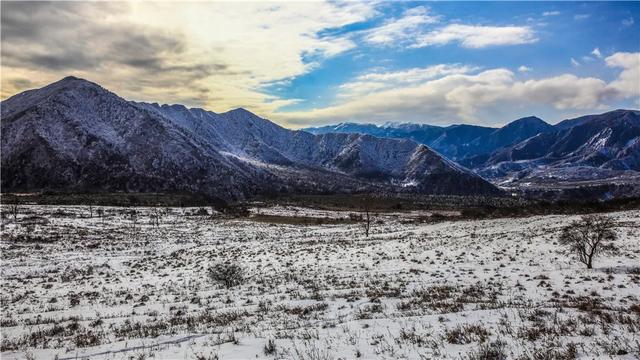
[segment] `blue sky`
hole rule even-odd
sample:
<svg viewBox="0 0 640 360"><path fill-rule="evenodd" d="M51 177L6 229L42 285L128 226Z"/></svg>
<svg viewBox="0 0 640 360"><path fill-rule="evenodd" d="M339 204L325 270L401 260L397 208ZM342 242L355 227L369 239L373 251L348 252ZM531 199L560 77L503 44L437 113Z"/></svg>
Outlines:
<svg viewBox="0 0 640 360"><path fill-rule="evenodd" d="M640 24L635 20L640 14L640 3L557 3L449 2L431 3L410 2L406 3L391 3L383 5L384 13L372 20L336 30L338 34L353 34L380 26L393 17L402 17L402 13L412 8L429 6L431 13L441 16L443 23L458 23L497 26L529 26L538 41L522 45L488 46L480 49L466 48L454 42L433 47L411 48L402 45L372 46L360 40L357 48L342 55L325 61L316 70L296 78L285 86L266 88L271 92L280 96L305 99L301 103L286 108L299 109L327 105L332 99L333 88L370 69L398 70L447 63L471 64L484 68L506 67L516 70L522 65L535 69L535 76L550 76L568 72L584 76L595 76L608 79L615 79L616 71L602 66L591 53L597 47L604 55L621 51L634 52L640 51ZM438 24L427 24L420 27L423 32L442 26ZM572 65L571 58L579 62L580 66Z"/></svg>
<svg viewBox="0 0 640 360"><path fill-rule="evenodd" d="M503 68L512 70L520 80L547 78L569 73L581 77L592 77L612 82L620 73L619 69L607 67L604 58L618 52L637 53L640 49L640 2L597 3L593 2L581 3L535 2L515 3L493 2L442 2L436 3L408 2L383 4L380 15L370 21L339 29L335 33L358 35L367 29L374 30L390 21L402 19L405 12L418 8L427 8L429 16L438 17L437 22L422 24L411 30L412 34L429 32L450 24L469 24L475 26L507 26L526 27L533 34L531 39L511 44L488 45L480 47L467 47L456 41L431 46L411 47L411 39L382 46L359 40L356 48L340 56L327 60L316 69L281 86L266 88L279 97L303 99L299 102L282 108L282 112L304 112L311 109L330 106L336 102L336 89L360 75L372 72L392 72L443 64L466 64L481 69ZM524 107L523 111L530 110L554 122L569 116L616 107L638 108L638 101L637 95L616 99L592 106L579 106L560 109L546 104ZM429 122L429 113L403 117L401 112L397 118L391 117L387 121L406 121ZM495 119L476 119L480 122L491 124L506 122L510 117ZM365 116L344 117L343 121L367 121ZM504 111L509 116L526 116L528 112ZM457 117L450 122L466 122L464 118ZM375 118L374 123L386 120Z"/></svg>
<svg viewBox="0 0 640 360"><path fill-rule="evenodd" d="M640 2L305 2L233 3L209 2L187 3L173 2L73 3L2 3L2 98L73 74L99 83L128 99L186 104L221 112L240 106L292 128L350 121L379 123L392 122L503 124L521 116L537 115L553 123L569 117L612 109L640 107Z"/></svg>

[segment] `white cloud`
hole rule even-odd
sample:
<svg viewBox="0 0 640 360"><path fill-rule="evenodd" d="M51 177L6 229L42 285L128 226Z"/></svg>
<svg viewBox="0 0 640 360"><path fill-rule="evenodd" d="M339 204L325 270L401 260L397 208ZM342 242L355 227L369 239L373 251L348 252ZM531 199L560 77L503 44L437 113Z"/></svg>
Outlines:
<svg viewBox="0 0 640 360"><path fill-rule="evenodd" d="M570 60L572 65L572 66L576 67L581 65L577 60L572 57Z"/></svg>
<svg viewBox="0 0 640 360"><path fill-rule="evenodd" d="M465 74L477 70L477 67L466 66L458 64L440 64L422 68L413 68L401 71L383 72L373 72L358 76L353 81L340 86L338 96L342 98L352 98L392 88L405 87L411 86L432 79L455 74Z"/></svg>
<svg viewBox="0 0 640 360"><path fill-rule="evenodd" d="M558 109L585 109L598 107L606 94L605 90L606 84L603 80L590 77L585 78L581 78L571 74L564 74L559 76L537 80L530 80L523 82L513 82L511 96L514 100L523 101L530 101L534 103L550 105Z"/></svg>
<svg viewBox="0 0 640 360"><path fill-rule="evenodd" d="M518 69L518 71L522 73L531 72L533 69L524 65L521 65Z"/></svg>
<svg viewBox="0 0 640 360"><path fill-rule="evenodd" d="M601 52L600 52L599 48L596 47L591 53L593 55L597 57L598 58L602 58Z"/></svg>
<svg viewBox="0 0 640 360"><path fill-rule="evenodd" d="M391 121L449 123L453 121L476 122L499 118L505 119L514 118L524 113L546 108L565 111L580 110L595 110L603 108L608 101L640 96L638 81L640 74L640 53L617 53L605 59L607 66L622 69L616 80L609 83L595 77L581 77L571 74L563 74L551 77L526 80L519 79L513 71L501 68L479 71L473 67L458 65L438 65L427 68L388 72L376 72L359 76L339 88L340 95L333 105L302 112L276 113L278 119L300 126L310 123L334 123L344 121L356 121L380 123ZM447 72L433 72L438 68L452 70ZM422 73L428 74L418 81L413 81Z"/></svg>
<svg viewBox="0 0 640 360"><path fill-rule="evenodd" d="M468 48L483 48L492 46L524 44L536 42L537 39L533 30L528 26L481 26L457 24L452 24L420 36L419 35L413 47L423 47L435 45L444 45L453 42L458 42L462 46Z"/></svg>
<svg viewBox="0 0 640 360"><path fill-rule="evenodd" d="M356 80L363 81L381 81L397 83L408 83L417 82L453 74L467 73L477 68L457 64L439 64L423 68L416 68L400 71L381 73L371 73L359 76Z"/></svg>
<svg viewBox="0 0 640 360"><path fill-rule="evenodd" d="M366 31L364 38L365 42L376 45L390 46L399 44L413 38L420 27L426 24L432 24L438 22L438 17L429 14L429 9L423 6L419 6L408 10L404 12L403 16L398 19L393 19L376 28Z"/></svg>
<svg viewBox="0 0 640 360"><path fill-rule="evenodd" d="M366 3L306 2L264 3L202 2L185 2L177 6L171 2L135 2L114 4L69 2L33 3L11 3L21 12L2 10L2 98L25 89L19 79L32 79L30 87L41 86L70 74L96 81L126 98L201 106L218 112L241 106L268 117L278 107L297 101L270 96L262 90L265 85L299 76L312 70L325 59L352 49L356 44L346 35L325 35L329 30L370 19L376 14L375 4ZM64 68L55 68L34 63L34 59L50 59L65 51L57 62ZM29 55L30 62L12 58L12 54ZM73 64L91 55L91 61L81 67ZM166 71L150 71L150 64ZM103 6L113 7L104 11ZM16 23L21 26L10 29Z"/></svg>
<svg viewBox="0 0 640 360"><path fill-rule="evenodd" d="M619 52L610 56L605 59L605 63L610 67L623 69L618 78L609 84L609 88L615 90L621 97L631 97L640 98L640 53L635 53Z"/></svg>
<svg viewBox="0 0 640 360"><path fill-rule="evenodd" d="M560 11L547 11L542 13L543 16L555 16L560 15Z"/></svg>
<svg viewBox="0 0 640 360"><path fill-rule="evenodd" d="M574 20L578 21L585 20L591 17L591 15L589 14L575 14L574 16Z"/></svg>

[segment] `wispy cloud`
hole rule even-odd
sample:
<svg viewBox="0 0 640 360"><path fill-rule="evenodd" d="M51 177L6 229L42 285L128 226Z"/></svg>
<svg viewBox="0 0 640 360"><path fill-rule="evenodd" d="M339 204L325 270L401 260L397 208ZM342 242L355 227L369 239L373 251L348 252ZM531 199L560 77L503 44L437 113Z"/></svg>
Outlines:
<svg viewBox="0 0 640 360"><path fill-rule="evenodd" d="M361 96L370 93L392 88L405 87L420 83L429 80L455 74L465 74L477 70L477 67L467 66L459 64L440 64L421 68L413 68L405 70L382 72L373 72L358 76L352 81L340 86L338 96L345 98Z"/></svg>
<svg viewBox="0 0 640 360"><path fill-rule="evenodd" d="M41 86L70 74L96 81L128 98L203 106L220 112L241 105L266 116L279 107L296 102L264 93L262 89L265 84L300 76L313 70L325 59L341 54L357 46L347 35L324 35L329 30L360 22L376 15L375 4L359 3L308 2L290 3L256 3L250 6L241 3L189 2L180 4L159 2L2 2L2 98L24 90L25 80L31 80L28 86Z"/></svg>
<svg viewBox="0 0 640 360"><path fill-rule="evenodd" d="M574 16L574 20L578 21L587 19L591 17L591 15L589 14L575 14Z"/></svg>
<svg viewBox="0 0 640 360"><path fill-rule="evenodd" d="M371 44L387 46L394 45L399 45L414 37L416 32L425 24L432 24L438 22L439 17L429 13L429 9L423 6L419 6L405 11L401 18L388 20L382 25L365 32L364 41Z"/></svg>
<svg viewBox="0 0 640 360"><path fill-rule="evenodd" d="M598 58L602 58L602 55L599 49L599 48L596 47L591 53L593 55Z"/></svg>
<svg viewBox="0 0 640 360"><path fill-rule="evenodd" d="M457 43L466 48L483 48L492 46L526 44L538 41L533 29L529 26L502 26L472 25L456 23L434 28L439 23L443 21L442 17L431 13L428 7L419 6L405 11L400 17L386 21L384 24L365 31L364 41L375 46L399 46L413 48L420 48L429 46L442 45L450 43Z"/></svg>
<svg viewBox="0 0 640 360"><path fill-rule="evenodd" d="M561 14L560 11L546 11L541 14L544 16L557 16Z"/></svg>
<svg viewBox="0 0 640 360"><path fill-rule="evenodd" d="M630 26L634 24L634 18L632 17L627 18L622 20L622 25L626 27Z"/></svg>
<svg viewBox="0 0 640 360"><path fill-rule="evenodd" d="M413 47L423 47L437 45L443 45L454 42L459 43L462 47L471 48L482 48L494 46L526 44L535 42L538 40L532 28L528 26L486 26L472 25L452 24L418 37Z"/></svg>
<svg viewBox="0 0 640 360"><path fill-rule="evenodd" d="M605 59L607 66L622 69L617 78L609 83L596 77L581 77L571 74L566 74L527 80L518 79L515 73L507 69L497 68L480 71L470 66L454 65L439 65L443 68L459 69L453 73L447 73L417 81L407 81L415 77L410 73L434 73L429 69L416 69L383 73L375 72L359 76L352 81L339 87L341 92L353 92L358 96L341 96L334 105L303 112L277 113L280 118L294 124L322 123L346 121L384 122L389 120L437 123L449 123L453 120L473 122L499 115L504 117L517 116L525 109L543 106L562 110L585 109L600 109L607 100L640 97L637 80L640 75L640 53L617 53Z"/></svg>

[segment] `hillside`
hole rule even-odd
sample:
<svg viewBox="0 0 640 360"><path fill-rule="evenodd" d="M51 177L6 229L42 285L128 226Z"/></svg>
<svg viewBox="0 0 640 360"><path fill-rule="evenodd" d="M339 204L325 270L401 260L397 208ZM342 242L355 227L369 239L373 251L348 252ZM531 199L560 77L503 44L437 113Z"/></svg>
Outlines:
<svg viewBox="0 0 640 360"><path fill-rule="evenodd" d="M461 194L492 195L499 194L499 190L472 172L444 158L427 147L411 140L381 139L369 135L351 134L325 134L316 136L303 131L287 130L242 108L219 114L196 108L189 109L180 105L161 105L128 101L89 81L68 77L43 88L24 92L2 102L2 191L64 190L69 191L182 191L205 194L227 200L243 199L262 194L386 192L414 192L432 194Z"/></svg>

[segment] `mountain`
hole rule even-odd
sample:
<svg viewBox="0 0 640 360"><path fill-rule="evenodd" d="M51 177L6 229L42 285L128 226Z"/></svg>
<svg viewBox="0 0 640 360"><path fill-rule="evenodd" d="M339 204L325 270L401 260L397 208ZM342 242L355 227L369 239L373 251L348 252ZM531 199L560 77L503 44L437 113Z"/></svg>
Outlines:
<svg viewBox="0 0 640 360"><path fill-rule="evenodd" d="M640 112L632 110L616 110L602 114L586 116L562 121L550 131L538 134L514 145L501 149L493 153L483 161L471 164L479 174L493 178L502 178L506 180L528 181L543 178L552 178L560 180L572 180L589 178L596 179L628 175L632 172L640 171Z"/></svg>
<svg viewBox="0 0 640 360"><path fill-rule="evenodd" d="M450 159L456 161L466 156L472 142L477 139L487 136L497 129L466 124L443 127L430 125L414 124L387 124L380 126L369 124L343 123L342 124L313 128L307 128L302 130L315 134L338 133L352 133L367 134L379 137L390 138L410 139L417 142L428 146Z"/></svg>
<svg viewBox="0 0 640 360"><path fill-rule="evenodd" d="M185 191L205 194L227 200L243 199L257 195L302 193L409 192L432 194L461 194L490 195L501 194L498 189L472 172L444 158L426 146L407 139L385 139L363 134L330 133L318 135L285 129L244 109L237 109L220 114L196 108L128 101L94 83L74 77L68 77L40 89L26 91L1 102L2 155L2 191L66 190L71 191Z"/></svg>
<svg viewBox="0 0 640 360"><path fill-rule="evenodd" d="M537 117L530 116L516 120L501 128L495 128L464 124L441 127L430 125L408 124L388 124L381 126L366 124L345 123L315 128L308 128L303 130L316 134L324 134L333 132L344 133L355 133L368 134L380 137L410 139L429 146L451 160L458 161L482 155L487 155L500 148L512 145L540 133L551 131L553 127Z"/></svg>
<svg viewBox="0 0 640 360"><path fill-rule="evenodd" d="M554 130L553 126L534 116L530 116L516 120L496 130L485 136L480 137L474 140L471 144L472 150L467 155L479 155L492 153L498 149L512 145L538 134L548 132Z"/></svg>
<svg viewBox="0 0 640 360"><path fill-rule="evenodd" d="M639 110L616 110L601 114L589 115L563 121L553 126L536 117L531 116L516 120L500 128L487 128L471 125L455 125L444 127L414 124L389 124L382 126L367 124L346 124L305 129L313 133L344 132L367 133L390 138L408 138L427 145L452 160L503 187L536 189L566 188L571 187L584 189L584 186L598 185L598 196L605 197L616 190L614 184L637 184L640 180L640 139ZM586 197L585 189L575 193Z"/></svg>

